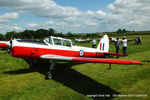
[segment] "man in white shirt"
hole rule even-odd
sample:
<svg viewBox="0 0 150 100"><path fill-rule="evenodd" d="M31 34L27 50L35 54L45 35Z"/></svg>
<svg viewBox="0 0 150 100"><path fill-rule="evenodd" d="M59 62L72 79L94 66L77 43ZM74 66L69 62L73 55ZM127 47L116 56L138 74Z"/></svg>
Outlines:
<svg viewBox="0 0 150 100"><path fill-rule="evenodd" d="M126 55L127 55L126 51L127 47L127 40L125 36L124 35L122 42L123 50L123 54Z"/></svg>
<svg viewBox="0 0 150 100"><path fill-rule="evenodd" d="M120 46L120 42L119 37L117 37L115 42L116 52L117 53L119 53ZM119 58L119 55L116 57Z"/></svg>
<svg viewBox="0 0 150 100"><path fill-rule="evenodd" d="M94 38L92 41L92 48L96 48L96 40Z"/></svg>

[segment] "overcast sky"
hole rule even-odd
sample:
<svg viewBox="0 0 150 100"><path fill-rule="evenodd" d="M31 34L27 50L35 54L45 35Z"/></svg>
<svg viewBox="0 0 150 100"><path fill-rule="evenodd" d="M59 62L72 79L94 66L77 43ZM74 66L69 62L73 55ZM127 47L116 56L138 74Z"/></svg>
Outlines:
<svg viewBox="0 0 150 100"><path fill-rule="evenodd" d="M150 30L150 0L0 0L0 33L4 34L9 31L23 31L26 29L32 29L34 30L44 28L42 29L47 29L52 28L59 32L64 32L62 33L70 32L74 33L95 32L103 32L107 31L108 32L115 31L120 28L122 29L133 30Z"/></svg>

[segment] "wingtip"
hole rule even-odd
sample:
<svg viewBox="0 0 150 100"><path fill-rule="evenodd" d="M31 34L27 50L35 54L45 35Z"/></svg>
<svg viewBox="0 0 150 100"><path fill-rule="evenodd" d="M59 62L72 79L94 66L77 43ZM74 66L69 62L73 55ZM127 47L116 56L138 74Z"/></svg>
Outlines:
<svg viewBox="0 0 150 100"><path fill-rule="evenodd" d="M145 63L141 62L136 61L136 62L132 64L144 65L144 64Z"/></svg>
<svg viewBox="0 0 150 100"><path fill-rule="evenodd" d="M144 65L144 62L143 64L142 61L140 65Z"/></svg>

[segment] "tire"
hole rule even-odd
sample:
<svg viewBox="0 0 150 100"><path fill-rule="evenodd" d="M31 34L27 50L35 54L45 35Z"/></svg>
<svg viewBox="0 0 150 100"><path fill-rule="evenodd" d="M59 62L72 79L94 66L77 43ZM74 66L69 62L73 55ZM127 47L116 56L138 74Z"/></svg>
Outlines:
<svg viewBox="0 0 150 100"><path fill-rule="evenodd" d="M47 79L48 80L53 78L53 75L51 71L50 71L46 73L46 75L45 79Z"/></svg>

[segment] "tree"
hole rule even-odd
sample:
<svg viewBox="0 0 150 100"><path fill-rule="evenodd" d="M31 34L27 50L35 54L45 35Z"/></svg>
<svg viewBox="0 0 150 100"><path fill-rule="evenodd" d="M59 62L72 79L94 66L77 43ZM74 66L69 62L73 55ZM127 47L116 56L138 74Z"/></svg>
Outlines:
<svg viewBox="0 0 150 100"><path fill-rule="evenodd" d="M5 38L5 36L4 35L0 33L0 40L4 40Z"/></svg>
<svg viewBox="0 0 150 100"><path fill-rule="evenodd" d="M122 34L127 32L126 29L120 30L122 29L118 29L117 31L118 35L119 33L123 33Z"/></svg>
<svg viewBox="0 0 150 100"><path fill-rule="evenodd" d="M125 28L124 30L123 28L122 33L126 33L127 32Z"/></svg>
<svg viewBox="0 0 150 100"><path fill-rule="evenodd" d="M17 37L17 32L13 31L9 32L7 32L5 36L7 40L8 39L9 40L13 38L17 38L16 35Z"/></svg>
<svg viewBox="0 0 150 100"><path fill-rule="evenodd" d="M120 33L122 33L122 31L123 30L119 29L117 31L118 35Z"/></svg>
<svg viewBox="0 0 150 100"><path fill-rule="evenodd" d="M70 32L68 32L67 35L69 37L73 37L74 35Z"/></svg>
<svg viewBox="0 0 150 100"><path fill-rule="evenodd" d="M38 29L37 31L36 29L36 34L35 38L41 38L49 36L48 35L48 30L42 29Z"/></svg>
<svg viewBox="0 0 150 100"><path fill-rule="evenodd" d="M34 34L34 31L32 30L26 30L21 33L22 38L29 39L31 39Z"/></svg>
<svg viewBox="0 0 150 100"><path fill-rule="evenodd" d="M55 35L56 33L57 32L53 29L51 27L48 31L48 35L51 36Z"/></svg>

